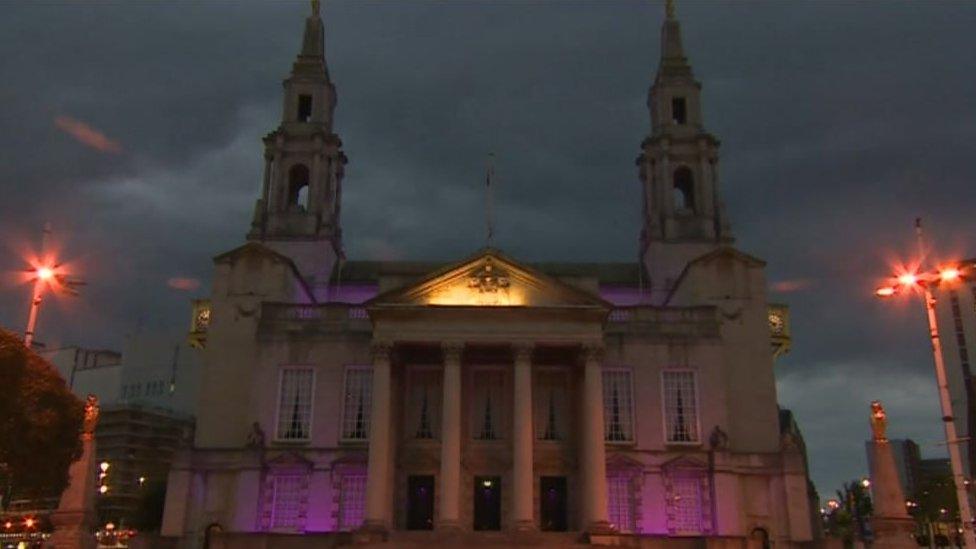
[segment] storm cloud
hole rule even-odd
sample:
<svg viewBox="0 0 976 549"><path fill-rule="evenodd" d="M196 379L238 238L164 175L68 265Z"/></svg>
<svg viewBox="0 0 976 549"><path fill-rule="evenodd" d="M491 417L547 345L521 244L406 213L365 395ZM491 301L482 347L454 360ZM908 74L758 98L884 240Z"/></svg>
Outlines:
<svg viewBox="0 0 976 549"><path fill-rule="evenodd" d="M870 292L895 259L912 252L912 219L922 215L939 254L976 256L974 228L976 113L976 5L970 3L740 2L678 2L687 54L704 88L705 125L722 140L721 183L740 248L767 259L772 299L791 304L795 347L777 366L781 404L795 411L808 442L814 479L823 494L865 471L868 401L881 397L889 409L891 437L915 437L931 455L942 433L922 314L917 303L876 303ZM80 299L55 300L42 311L38 337L45 342L115 347L136 327L179 332L189 321L188 299L206 294L213 256L242 242L261 180L261 137L278 125L281 85L298 48L307 2L7 2L0 21L0 233L7 247L0 268L15 272L48 219L74 270L89 282ZM657 63L662 6L652 2L331 2L324 3L329 67L339 95L336 126L350 158L343 196L344 235L350 259L456 259L483 245L483 180L487 153L496 153L496 244L520 260L635 260L640 219L635 158L650 123L645 101ZM0 324L20 330L26 315L28 290L7 280L0 294Z"/></svg>

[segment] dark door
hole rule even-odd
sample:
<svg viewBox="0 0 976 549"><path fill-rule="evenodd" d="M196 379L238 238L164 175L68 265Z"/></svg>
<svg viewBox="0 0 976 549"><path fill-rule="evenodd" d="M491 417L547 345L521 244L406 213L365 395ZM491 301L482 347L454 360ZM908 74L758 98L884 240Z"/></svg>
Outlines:
<svg viewBox="0 0 976 549"><path fill-rule="evenodd" d="M433 530L434 502L434 476L408 476L407 530Z"/></svg>
<svg viewBox="0 0 976 549"><path fill-rule="evenodd" d="M545 531L567 531L567 483L565 477L540 477L540 508L541 529Z"/></svg>
<svg viewBox="0 0 976 549"><path fill-rule="evenodd" d="M494 476L476 476L474 480L474 530L501 530L501 488L500 477Z"/></svg>

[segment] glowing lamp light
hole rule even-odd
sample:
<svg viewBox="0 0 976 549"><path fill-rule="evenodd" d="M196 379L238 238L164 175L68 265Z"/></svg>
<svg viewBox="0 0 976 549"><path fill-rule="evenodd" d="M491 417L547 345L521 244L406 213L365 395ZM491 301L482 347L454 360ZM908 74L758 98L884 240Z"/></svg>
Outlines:
<svg viewBox="0 0 976 549"><path fill-rule="evenodd" d="M107 470L111 467L110 466L109 462L105 461L102 461L99 466L101 470L103 473L108 471Z"/></svg>
<svg viewBox="0 0 976 549"><path fill-rule="evenodd" d="M952 268L948 268L940 271L939 276L942 281L946 282L950 282L956 280L960 277L960 273L958 269Z"/></svg>
<svg viewBox="0 0 976 549"><path fill-rule="evenodd" d="M40 267L36 269L37 277L42 280L46 281L52 279L55 275L54 270L48 267Z"/></svg>
<svg viewBox="0 0 976 549"><path fill-rule="evenodd" d="M889 297L893 296L896 292L896 288L889 286L885 287L881 287L876 290L875 294L880 297Z"/></svg>
<svg viewBox="0 0 976 549"><path fill-rule="evenodd" d="M13 523L9 520L4 523L4 527L7 529L11 529L13 525Z"/></svg>
<svg viewBox="0 0 976 549"><path fill-rule="evenodd" d="M29 529L29 528L33 528L35 524L35 519L31 518L33 517L29 517L24 520L24 526Z"/></svg>
<svg viewBox="0 0 976 549"><path fill-rule="evenodd" d="M899 283L905 286L912 286L918 283L918 278L915 274L911 273L906 273L898 277Z"/></svg>
<svg viewBox="0 0 976 549"><path fill-rule="evenodd" d="M492 486L492 481L488 479L487 479L482 482L484 487L489 488Z"/></svg>
<svg viewBox="0 0 976 549"><path fill-rule="evenodd" d="M144 476L140 476L138 479L139 484L141 485L145 483L146 477Z"/></svg>
<svg viewBox="0 0 976 549"><path fill-rule="evenodd" d="M99 491L102 495L103 494L107 493L109 488L108 487L107 485L103 485L99 487Z"/></svg>
<svg viewBox="0 0 976 549"><path fill-rule="evenodd" d="M105 529L109 531L111 531L115 529L115 527L114 523L110 522L105 525Z"/></svg>
<svg viewBox="0 0 976 549"><path fill-rule="evenodd" d="M834 510L838 509L840 506L839 502L834 499L828 500L827 505L828 509Z"/></svg>
<svg viewBox="0 0 976 549"><path fill-rule="evenodd" d="M862 487L867 488L871 487L871 483L870 479L866 478L863 478L861 482Z"/></svg>

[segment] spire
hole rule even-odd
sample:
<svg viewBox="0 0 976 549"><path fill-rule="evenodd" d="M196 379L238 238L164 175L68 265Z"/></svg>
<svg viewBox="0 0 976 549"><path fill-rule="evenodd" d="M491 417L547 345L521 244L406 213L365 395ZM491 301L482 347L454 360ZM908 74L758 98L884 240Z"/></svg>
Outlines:
<svg viewBox="0 0 976 549"><path fill-rule="evenodd" d="M665 19L662 26L661 41L661 58L658 70L657 79L668 76L692 76L692 72L684 53L682 44L680 23L676 17L674 0L666 0L665 9Z"/></svg>
<svg viewBox="0 0 976 549"><path fill-rule="evenodd" d="M320 13L320 0L311 0L311 14L306 18L301 50L292 69L292 75L324 76L328 80L328 71L325 60L324 25Z"/></svg>

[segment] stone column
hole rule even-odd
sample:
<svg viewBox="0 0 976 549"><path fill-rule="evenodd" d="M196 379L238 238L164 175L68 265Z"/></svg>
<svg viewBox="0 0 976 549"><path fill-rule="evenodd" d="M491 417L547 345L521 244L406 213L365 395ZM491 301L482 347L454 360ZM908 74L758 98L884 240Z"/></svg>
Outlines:
<svg viewBox="0 0 976 549"><path fill-rule="evenodd" d="M513 471L513 519L516 530L534 530L533 496L534 492L533 455L534 438L533 432L532 379L532 344L521 344L515 346L514 366Z"/></svg>
<svg viewBox="0 0 976 549"><path fill-rule="evenodd" d="M86 402L83 429L80 437L82 445L82 456L69 466L69 483L61 495L57 510L51 514L50 518L55 529L47 546L56 549L94 549L96 542L92 531L96 521L95 496L96 492L95 431L100 411L97 399L94 395L89 395Z"/></svg>
<svg viewBox="0 0 976 549"><path fill-rule="evenodd" d="M441 439L441 464L439 482L439 506L438 528L455 529L460 528L459 515L460 483L461 401L461 357L463 349L463 343L450 342L443 344L443 392L441 422L442 426Z"/></svg>
<svg viewBox="0 0 976 549"><path fill-rule="evenodd" d="M602 370L602 345L584 345L584 363L583 404L579 451L579 461L581 465L584 527L591 536L612 533L608 518L604 429Z"/></svg>
<svg viewBox="0 0 976 549"><path fill-rule="evenodd" d="M385 532L390 526L388 522L389 509L392 504L389 483L389 476L391 461L390 436L391 378L390 343L378 342L373 344L372 396L369 441L365 520L363 528L369 531Z"/></svg>

